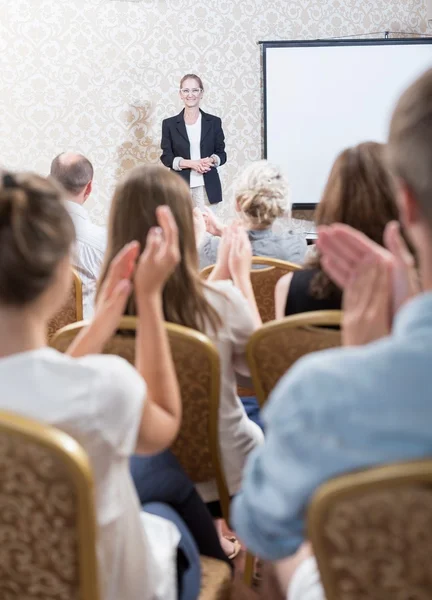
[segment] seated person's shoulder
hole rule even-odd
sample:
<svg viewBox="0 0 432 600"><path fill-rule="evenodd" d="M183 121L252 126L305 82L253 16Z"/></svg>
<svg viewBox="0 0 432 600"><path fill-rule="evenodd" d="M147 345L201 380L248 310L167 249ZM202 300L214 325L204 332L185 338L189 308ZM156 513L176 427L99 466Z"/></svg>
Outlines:
<svg viewBox="0 0 432 600"><path fill-rule="evenodd" d="M388 362L385 357L391 343L388 338L370 345L346 348L340 347L312 353L298 360L295 364L281 379L272 394L274 401L270 410L277 412L285 402L292 403L306 412L310 411L315 414L322 413L330 413L335 410L340 410L341 404L346 408L351 403L355 404L362 398L366 401L373 402L373 397L380 393L380 384Z"/></svg>

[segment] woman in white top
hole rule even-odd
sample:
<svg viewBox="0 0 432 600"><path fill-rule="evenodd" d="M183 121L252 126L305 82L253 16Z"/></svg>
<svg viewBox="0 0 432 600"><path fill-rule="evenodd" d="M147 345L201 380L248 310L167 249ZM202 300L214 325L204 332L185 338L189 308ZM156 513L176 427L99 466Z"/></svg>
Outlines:
<svg viewBox="0 0 432 600"><path fill-rule="evenodd" d="M209 204L216 204L222 201L222 191L218 168L225 163L227 159L221 119L200 110L200 103L203 97L204 87L201 78L194 74L187 74L180 80L180 96L185 108L177 115L164 120L162 124L162 134L161 145L162 151L161 160L164 165L177 172L186 182L191 190L194 205L202 209Z"/></svg>
<svg viewBox="0 0 432 600"><path fill-rule="evenodd" d="M166 205L170 207L178 226L181 260L167 281L163 291L163 305L165 320L204 332L214 342L219 352L221 363L221 390L219 424L221 454L230 494L234 495L239 490L244 466L248 454L263 441L263 434L260 428L248 418L236 391L236 373L248 376L245 354L246 343L260 322L250 281L251 249L244 229L226 231L220 250L218 266L214 271L212 282L205 282L200 278L194 229L193 210L189 189L176 175L160 167L147 165L135 168L117 187L112 201L108 234L107 264L123 245L136 238L144 245L149 232L156 224L156 214L159 206ZM219 500L215 480L197 485L197 489L206 503ZM135 315L138 309L132 297L127 306L127 314ZM100 279L104 281L104 268ZM231 276L238 288L230 280Z"/></svg>
<svg viewBox="0 0 432 600"><path fill-rule="evenodd" d="M177 227L168 208L160 206L155 222L163 229L163 239L157 229L150 230L144 253L140 256L139 244L134 241L120 251L109 266L93 319L64 355L46 346L47 323L65 302L71 285L70 251L74 240L74 227L63 201L61 189L52 181L33 175L0 175L0 402L0 408L34 418L64 430L80 443L89 456L95 481L99 571L103 600L175 600L178 596L176 576L180 531L172 522L141 511L129 471L128 458L133 453L155 454L168 447L176 437L181 419L181 402L167 337L164 329L161 290L179 259ZM140 317L137 335L136 369L119 357L98 354L116 329L132 289L132 275L135 304ZM196 598L200 587L199 576L181 597L190 600ZM24 596L25 578L17 577L18 596ZM35 497L33 511L45 510L39 499ZM186 557L199 564L199 555Z"/></svg>

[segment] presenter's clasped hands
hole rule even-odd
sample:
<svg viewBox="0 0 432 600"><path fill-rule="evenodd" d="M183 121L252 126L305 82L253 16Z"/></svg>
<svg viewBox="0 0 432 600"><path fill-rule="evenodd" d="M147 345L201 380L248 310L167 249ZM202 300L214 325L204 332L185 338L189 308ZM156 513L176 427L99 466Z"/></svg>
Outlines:
<svg viewBox="0 0 432 600"><path fill-rule="evenodd" d="M203 174L211 170L212 167L215 167L215 160L211 157L203 158L199 160L182 159L179 165L181 169L192 169L198 173Z"/></svg>

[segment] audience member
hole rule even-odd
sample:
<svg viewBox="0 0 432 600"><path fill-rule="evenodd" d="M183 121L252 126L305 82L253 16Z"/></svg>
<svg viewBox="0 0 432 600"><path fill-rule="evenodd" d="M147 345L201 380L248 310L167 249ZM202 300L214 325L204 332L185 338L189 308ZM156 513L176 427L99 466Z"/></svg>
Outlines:
<svg viewBox="0 0 432 600"><path fill-rule="evenodd" d="M335 223L344 223L352 226L382 245L384 230L388 222L398 218L398 214L394 190L394 184L385 160L385 146L374 142L367 142L343 151L337 158L332 169L322 198L316 210L315 221L317 226ZM323 270L319 253L314 253L307 259L304 270L285 275L278 281L275 292L276 318L298 313L319 310L339 310L341 306L341 289L333 283Z"/></svg>
<svg viewBox="0 0 432 600"><path fill-rule="evenodd" d="M292 555L301 547L305 537L305 515L309 500L321 483L341 473L380 464L429 457L432 445L432 438L429 425L432 419L432 405L430 401L432 337L432 69L418 80L404 93L397 106L391 122L388 147L389 162L397 180L397 194L401 221L417 255L423 292L402 303L399 292L401 286L409 290L406 266L412 267L412 260L407 260L401 269L401 252L389 257L389 252L375 252L376 244L367 244L359 260L351 254L352 245L339 247L350 254L354 267L346 276L339 273L338 281L345 280L344 321L345 335L351 346L310 355L297 363L276 388L265 411L266 439L264 446L256 450L247 465L242 491L233 502L233 521L237 531L250 549L265 558L276 561ZM289 586L306 592L289 594L290 600L306 600L313 596L323 598L313 557L308 557L295 572ZM330 226L325 232L320 249L327 257L328 270L339 271L331 262L339 257L337 253L328 252L332 230ZM398 240L396 225L389 226L393 242ZM341 242L338 225L332 243ZM365 325L371 334L372 343L364 334ZM394 316L394 305L403 304Z"/></svg>
<svg viewBox="0 0 432 600"><path fill-rule="evenodd" d="M291 209L289 199L289 185L279 169L267 161L263 160L251 164L242 172L236 183L235 196L235 205L240 221L246 229L252 246L253 255L274 258L301 264L306 254L307 244L304 236L289 232L282 234L278 234L273 231L272 227L276 219L285 215L289 215ZM200 241L199 252L200 269L215 263L223 227L212 211L207 209L204 213L209 234Z"/></svg>
<svg viewBox="0 0 432 600"><path fill-rule="evenodd" d="M67 209L72 218L76 234L72 262L82 281L83 287L83 306L84 318L89 319L93 316L96 285L106 247L106 230L92 223L89 215L84 205L92 191L93 179L93 167L89 160L80 154L68 152L59 155L52 161L50 174L61 184L68 194L67 201Z"/></svg>
<svg viewBox="0 0 432 600"><path fill-rule="evenodd" d="M147 454L160 452L170 445L177 435L181 419L181 400L163 321L161 289L179 260L177 227L168 208L159 207L153 223L162 227L162 236L156 228L149 230L144 252L139 258L139 244L133 240L115 256L106 269L105 284L101 290L94 318L64 355L45 345L47 321L62 307L71 284L70 250L74 240L74 227L63 202L61 189L54 181L31 175L5 173L0 178L0 295L0 407L58 427L76 439L88 454L95 479L98 552L103 599L114 600L197 598L200 587L199 555L191 536L179 516L167 506L156 504L144 508L147 512L140 513L138 500L128 468L128 458L134 451ZM105 343L116 330L132 288L130 279L132 275L136 310L139 315L136 369L119 357L99 355Z"/></svg>
<svg viewBox="0 0 432 600"><path fill-rule="evenodd" d="M149 232L156 224L157 208L163 204L170 207L178 226L181 259L176 268L165 284L163 292L163 311L167 321L192 328L207 334L217 347L221 363L221 392L219 417L220 449L230 494L234 495L239 489L245 460L249 453L263 441L263 434L260 428L248 418L236 392L236 372L248 376L245 353L246 344L251 334L261 322L250 282L251 248L243 228L230 228L225 232L220 248L217 265L212 275L213 281L205 282L200 277L192 211L193 207L189 189L176 175L162 167L148 165L134 168L116 188L110 211L107 252L100 282L104 282L108 265L122 246L136 239L144 246ZM142 502L146 501L152 492L152 474L155 470L154 459L136 459L132 465L134 477ZM196 485L200 494L207 503L219 500L215 480ZM137 309L135 299L131 297L125 313L135 316ZM228 555L235 550L223 541ZM200 525L187 522L191 530ZM167 461L173 466L173 457L167 455ZM227 279L232 278L239 289ZM170 481L174 487L176 483L173 477ZM160 459L157 469L162 470Z"/></svg>

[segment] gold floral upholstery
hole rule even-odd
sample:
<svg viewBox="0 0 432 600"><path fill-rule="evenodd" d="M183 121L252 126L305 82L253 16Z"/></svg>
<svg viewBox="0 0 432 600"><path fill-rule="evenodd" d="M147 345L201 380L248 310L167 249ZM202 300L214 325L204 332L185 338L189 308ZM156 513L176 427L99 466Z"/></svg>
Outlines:
<svg viewBox="0 0 432 600"><path fill-rule="evenodd" d="M262 407L271 392L279 380L298 359L308 353L341 345L340 331L327 328L339 325L341 320L341 311L317 311L288 317L264 325L251 336L247 346L247 358L258 401Z"/></svg>
<svg viewBox="0 0 432 600"><path fill-rule="evenodd" d="M230 600L232 584L231 571L227 563L207 557L200 556L201 568L201 588L199 600Z"/></svg>
<svg viewBox="0 0 432 600"><path fill-rule="evenodd" d="M90 468L84 453L76 442L61 432L20 417L2 412L0 416L0 599L5 600L98 600L95 542L95 526Z"/></svg>
<svg viewBox="0 0 432 600"><path fill-rule="evenodd" d="M72 269L73 273L72 285L67 299L63 307L48 323L48 341L52 338L55 332L67 325L83 320L83 309L82 288L82 284L78 274L74 269Z"/></svg>
<svg viewBox="0 0 432 600"><path fill-rule="evenodd" d="M328 600L430 600L432 596L432 461L428 460L376 468L343 476L323 485L311 503L308 516L308 528Z"/></svg>
<svg viewBox="0 0 432 600"><path fill-rule="evenodd" d="M265 323L275 319L275 301L274 296L276 283L282 276L292 271L301 270L301 266L285 261L262 257L253 257L252 262L253 265L261 265L262 268L256 268L251 270L251 280L257 304L263 323ZM207 279L214 267L212 264L201 271L201 277Z"/></svg>

